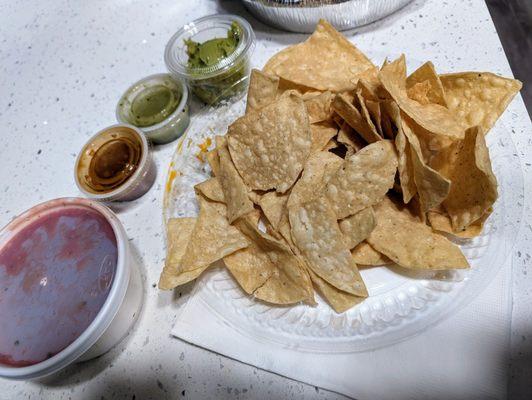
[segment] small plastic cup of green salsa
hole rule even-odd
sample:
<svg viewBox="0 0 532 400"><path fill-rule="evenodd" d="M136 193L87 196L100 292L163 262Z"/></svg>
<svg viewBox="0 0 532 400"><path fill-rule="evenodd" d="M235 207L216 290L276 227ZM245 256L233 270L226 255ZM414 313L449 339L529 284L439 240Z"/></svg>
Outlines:
<svg viewBox="0 0 532 400"><path fill-rule="evenodd" d="M165 64L172 75L186 82L191 92L203 102L212 105L243 92L247 86L250 72L250 57L254 47L255 35L249 23L241 17L230 15L213 15L198 19L186 25L173 35L167 44L165 51Z"/></svg>
<svg viewBox="0 0 532 400"><path fill-rule="evenodd" d="M171 142L181 136L185 131L189 123L188 92L187 86L180 80L176 79L167 72L146 77L138 81L128 88L117 103L116 116L119 123L130 124L140 129L153 144L163 144Z"/></svg>

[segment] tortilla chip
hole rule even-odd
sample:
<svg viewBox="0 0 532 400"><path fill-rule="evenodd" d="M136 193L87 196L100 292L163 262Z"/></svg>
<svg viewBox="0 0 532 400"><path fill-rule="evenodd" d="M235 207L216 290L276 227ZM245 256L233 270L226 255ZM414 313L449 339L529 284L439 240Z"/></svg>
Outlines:
<svg viewBox="0 0 532 400"><path fill-rule="evenodd" d="M405 209L386 197L382 202L374 207L377 223L375 228L366 240L375 250L382 253L403 268L441 270L468 268L469 264L459 248L443 236L433 232L431 228L414 217Z"/></svg>
<svg viewBox="0 0 532 400"><path fill-rule="evenodd" d="M407 89L407 94L409 98L418 102L424 105L431 103L429 98L429 94L431 87L429 81L422 81L424 82L416 83Z"/></svg>
<svg viewBox="0 0 532 400"><path fill-rule="evenodd" d="M237 251L227 256L223 259L226 266L235 279L246 293L251 294L262 285L275 273L276 267L270 260L266 252L263 252L257 241L260 240L258 234L254 233L254 230L246 229L247 233L251 233L248 237L250 243L248 247ZM249 220L245 222L236 222L239 227L243 224L254 223Z"/></svg>
<svg viewBox="0 0 532 400"><path fill-rule="evenodd" d="M369 68L360 75L358 81L354 82L357 86L356 87L362 91L362 96L366 99L377 101L379 100L378 94L379 88L381 84L378 78L379 69L376 67Z"/></svg>
<svg viewBox="0 0 532 400"><path fill-rule="evenodd" d="M436 170L427 165L423 158L420 142L416 135L412 131L406 120L401 120L401 124L402 130L408 142L409 146L413 169L413 175L418 195L422 214L442 203L449 193L451 185L451 182Z"/></svg>
<svg viewBox="0 0 532 400"><path fill-rule="evenodd" d="M406 89L406 67L404 54L400 58L382 68L379 74L379 77L385 89L389 94L397 103L401 110L422 127L433 134L459 139L463 138L463 129L459 122L455 119L454 113L439 104L421 104L416 101L409 98Z"/></svg>
<svg viewBox="0 0 532 400"><path fill-rule="evenodd" d="M346 146L348 150L347 156L354 154L360 150L367 145L365 141L358 135L350 125L345 122L344 121L338 132L337 139L338 142Z"/></svg>
<svg viewBox="0 0 532 400"><path fill-rule="evenodd" d="M206 159L211 169L211 172L213 176L218 176L219 174L219 161L217 149L216 148L206 153Z"/></svg>
<svg viewBox="0 0 532 400"><path fill-rule="evenodd" d="M262 252L253 242L248 248L243 249L224 257L224 263L231 274L238 283L247 294L251 294L268 280L275 270L274 266L269 259L266 253Z"/></svg>
<svg viewBox="0 0 532 400"><path fill-rule="evenodd" d="M305 259L308 267L316 274L337 288L354 295L366 297L368 294L359 272L343 239L343 235L338 226L335 213L326 198L320 198L295 207L289 207L289 218L291 229L291 234L293 241Z"/></svg>
<svg viewBox="0 0 532 400"><path fill-rule="evenodd" d="M225 199L221 184L217 177L213 177L209 179L194 186L194 191L195 189L196 194L200 194L207 199L212 201L221 203L225 203Z"/></svg>
<svg viewBox="0 0 532 400"><path fill-rule="evenodd" d="M266 64L263 69L266 73L274 75L303 86L310 87L322 91L329 90L335 92L353 90L358 76L373 65L370 60L349 41L324 20L320 20L315 31L305 42L289 47L274 55Z"/></svg>
<svg viewBox="0 0 532 400"><path fill-rule="evenodd" d="M381 119L382 121L382 119L380 103L377 101L370 100L366 98L365 99L365 104L369 113L371 119L378 133L382 138L384 134L384 133L382 129Z"/></svg>
<svg viewBox="0 0 532 400"><path fill-rule="evenodd" d="M428 220L433 230L450 234L460 238L468 239L478 236L482 233L483 227L485 222L491 213L491 209L481 217L468 226L465 230L457 232L454 231L452 227L451 219L445 211L441 210L432 210L427 213Z"/></svg>
<svg viewBox="0 0 532 400"><path fill-rule="evenodd" d="M517 80L505 78L499 76L488 72L465 72L441 75L439 75L445 92L449 109L456 115L463 129L477 125L481 126L481 131L485 134L490 130L516 94L522 89L522 83Z"/></svg>
<svg viewBox="0 0 532 400"><path fill-rule="evenodd" d="M382 111L381 114L381 125L383 133L383 137L394 141L398 129L394 121L390 116L389 108L392 103L394 107L398 109L397 103L390 99L388 100L380 100L380 107Z"/></svg>
<svg viewBox="0 0 532 400"><path fill-rule="evenodd" d="M365 241L363 241L350 251L355 262L361 266L378 266L391 264L392 262L388 257L377 251L370 245Z"/></svg>
<svg viewBox="0 0 532 400"><path fill-rule="evenodd" d="M432 62L428 61L407 77L406 82L406 88L409 93L416 93L421 88L428 103L438 104L446 108L447 106L444 89ZM417 84L422 86L417 86L417 89L413 89Z"/></svg>
<svg viewBox="0 0 532 400"><path fill-rule="evenodd" d="M414 178L414 169L411 152L411 149L402 128L399 129L395 139L395 144L398 154L398 167L401 190L403 201L405 204L409 203L416 193L417 189Z"/></svg>
<svg viewBox="0 0 532 400"><path fill-rule="evenodd" d="M219 159L220 168L219 173L219 179L223 192L227 209L227 215L229 223L233 223L238 218L254 210L253 202L249 198L249 191L235 167L231 158L227 145L226 137L217 136L216 143Z"/></svg>
<svg viewBox="0 0 532 400"><path fill-rule="evenodd" d="M337 313L342 313L363 301L365 297L356 296L340 290L335 287L317 275L311 270L309 268L308 272L313 283L322 296Z"/></svg>
<svg viewBox="0 0 532 400"><path fill-rule="evenodd" d="M450 154L447 155L446 160L437 160L437 164L443 164L440 169L443 175L449 178L452 183L449 193L443 204L451 218L453 230L457 232L464 230L471 224L478 219L493 205L497 198L497 181L492 169L488 149L485 142L483 131L477 126L467 130L463 141L458 142L448 150Z"/></svg>
<svg viewBox="0 0 532 400"><path fill-rule="evenodd" d="M312 284L304 265L300 261L285 244L258 230L255 224L247 219L237 221L237 225L252 243L250 252L246 256L245 260L254 263L248 267L251 268L266 271L270 276L252 292L255 297L267 302L275 304L291 304L303 301L314 302ZM259 278L264 279L264 273ZM239 266L242 267L242 261Z"/></svg>
<svg viewBox="0 0 532 400"><path fill-rule="evenodd" d="M418 220L421 222L425 223L427 222L426 217L427 212L422 207L418 193L416 193L416 194L412 199L405 207L409 210L407 211Z"/></svg>
<svg viewBox="0 0 532 400"><path fill-rule="evenodd" d="M301 254L299 250L292 240L291 232L291 228L288 215L288 208L284 208L278 227L278 234L282 237L292 250L296 254L300 255Z"/></svg>
<svg viewBox="0 0 532 400"><path fill-rule="evenodd" d="M340 229L344 235L344 239L349 249L352 249L368 237L372 230L375 228L376 224L375 216L372 207L367 208L362 210L353 215L339 221L339 225Z"/></svg>
<svg viewBox="0 0 532 400"><path fill-rule="evenodd" d="M282 98L259 110L249 113L235 121L229 128L227 136L231 157L238 171L247 185L251 188L257 190L266 190L275 189L281 193L286 192L297 179L310 152L311 144L310 126L307 113L302 100L293 94Z"/></svg>
<svg viewBox="0 0 532 400"><path fill-rule="evenodd" d="M167 254L164 267L159 280L158 287L163 290L170 290L194 278L190 279L186 272L182 272L180 267L182 259L186 249L196 222L196 218L173 218L168 221L167 228L167 241L168 245Z"/></svg>
<svg viewBox="0 0 532 400"><path fill-rule="evenodd" d="M332 112L331 105L334 95L329 91L322 93L318 92L311 95L307 94L303 95L303 99L309 116L309 120L311 124L328 120L330 119Z"/></svg>
<svg viewBox="0 0 532 400"><path fill-rule="evenodd" d="M382 139L372 120L368 109L367 109L365 100L360 89L357 89L355 98L359 106L361 115L367 127L371 132L371 137L378 138Z"/></svg>
<svg viewBox="0 0 532 400"><path fill-rule="evenodd" d="M311 133L311 142L312 140L311 149L311 153L314 152L323 150L330 140L337 134L338 130L334 123L330 121L321 121L323 122L315 123L310 125Z"/></svg>
<svg viewBox="0 0 532 400"><path fill-rule="evenodd" d="M333 99L332 107L355 131L363 137L366 142L371 143L381 140L382 138L371 129L364 118L356 108L349 101L344 95L338 95Z"/></svg>
<svg viewBox="0 0 532 400"><path fill-rule="evenodd" d="M317 92L314 88L303 86L291 81L283 79L284 78L280 77L279 84L277 94L277 99L281 96L286 94L287 92L296 93L300 96L302 96L306 93Z"/></svg>
<svg viewBox="0 0 532 400"><path fill-rule="evenodd" d="M325 192L338 219L344 218L372 205L380 201L393 185L398 163L395 148L391 141L383 140L369 145L345 160L343 165L328 183Z"/></svg>
<svg viewBox="0 0 532 400"><path fill-rule="evenodd" d="M338 144L334 138L330 140L329 140L323 149L323 151L331 151L337 148L338 148Z"/></svg>
<svg viewBox="0 0 532 400"><path fill-rule="evenodd" d="M289 197L289 193L281 194L274 192L266 192L260 199L258 203L273 229L277 230L283 213L285 210L287 201Z"/></svg>
<svg viewBox="0 0 532 400"><path fill-rule="evenodd" d="M275 100L277 94L279 83L279 77L268 75L256 69L252 69L250 76L250 81L248 91L246 109L246 113L250 110L255 109L259 109L271 103Z"/></svg>
<svg viewBox="0 0 532 400"><path fill-rule="evenodd" d="M323 151L321 152L313 153L306 162L301 178L296 183L292 189L287 204L289 208L314 199L321 194L321 192L327 182L337 171L343 163L343 159L330 152Z"/></svg>
<svg viewBox="0 0 532 400"><path fill-rule="evenodd" d="M197 196L200 208L199 215L180 265L180 271L193 271L197 273L197 276L210 265L214 262L236 251L248 246L248 241L244 235L236 228L228 223L226 207L224 204L211 202L205 199L201 196Z"/></svg>
<svg viewBox="0 0 532 400"><path fill-rule="evenodd" d="M398 167L400 187L404 204L409 203L413 196L416 194L417 190L414 179L414 168L409 143L403 131L401 117L399 108L393 100L391 101L387 101L382 103L387 118L394 123L397 130L395 137L395 145L398 155Z"/></svg>

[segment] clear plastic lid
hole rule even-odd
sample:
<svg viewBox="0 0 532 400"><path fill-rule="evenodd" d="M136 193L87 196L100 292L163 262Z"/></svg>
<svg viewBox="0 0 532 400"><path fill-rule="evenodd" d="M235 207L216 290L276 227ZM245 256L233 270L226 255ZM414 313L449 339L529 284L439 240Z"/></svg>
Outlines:
<svg viewBox="0 0 532 400"><path fill-rule="evenodd" d="M165 51L165 62L170 72L178 77L188 80L201 80L215 77L229 70L234 66L237 65L247 57L253 48L255 40L255 35L249 23L243 18L233 15L211 15L196 20L190 23L185 25L172 36L167 44ZM201 43L216 38L221 38L226 37L227 33L230 29L233 22L236 22L240 27L242 31L242 37L233 53L223 59L214 65L203 67L189 67L188 62L189 58L185 41L190 39Z"/></svg>
<svg viewBox="0 0 532 400"><path fill-rule="evenodd" d="M188 92L188 88L181 80L174 77L167 73L161 73L148 76L136 82L128 88L118 102L116 109L116 116L119 123L126 124L131 124L137 126L135 123L135 118L132 112L132 107L137 97L150 88L161 86L165 87L172 91L179 100L173 112L160 122L145 126L139 126L139 129L143 131L149 140L155 144L160 144L167 143L180 137L186 129L189 123Z"/></svg>

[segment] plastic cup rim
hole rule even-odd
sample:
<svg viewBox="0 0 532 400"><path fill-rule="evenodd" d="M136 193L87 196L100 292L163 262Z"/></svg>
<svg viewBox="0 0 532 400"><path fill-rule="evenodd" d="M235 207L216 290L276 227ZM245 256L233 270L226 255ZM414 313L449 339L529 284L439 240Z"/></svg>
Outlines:
<svg viewBox="0 0 532 400"><path fill-rule="evenodd" d="M94 209L106 218L112 228L116 238L118 254L115 273L111 287L104 303L90 325L69 345L51 358L30 366L18 367L13 367L0 364L0 377L22 380L40 378L58 371L73 362L88 350L102 335L112 322L122 303L129 283L130 271L128 266L129 252L127 236L123 227L115 214L107 207L97 202L88 199L73 197L65 197L46 201L30 208L19 215L0 230L0 240L4 240L4 236L9 232L11 227L20 229L17 225L24 219L30 221L42 212L49 211L56 207L68 205L80 205ZM7 241L11 238L6 237Z"/></svg>

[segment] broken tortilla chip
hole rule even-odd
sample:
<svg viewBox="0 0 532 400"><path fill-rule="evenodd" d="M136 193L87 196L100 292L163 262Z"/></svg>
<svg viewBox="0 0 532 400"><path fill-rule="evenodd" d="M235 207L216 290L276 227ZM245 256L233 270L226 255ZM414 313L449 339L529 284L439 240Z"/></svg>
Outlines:
<svg viewBox="0 0 532 400"><path fill-rule="evenodd" d="M286 204L289 197L289 193L280 194L276 192L266 192L260 199L258 203L264 214L271 225L273 229L277 230L279 226L283 212L285 212Z"/></svg>
<svg viewBox="0 0 532 400"><path fill-rule="evenodd" d="M463 129L478 125L481 127L481 131L485 134L490 130L511 101L523 86L519 80L505 78L489 72L465 72L458 73L439 75L444 89L448 104L448 108L456 115Z"/></svg>
<svg viewBox="0 0 532 400"><path fill-rule="evenodd" d="M244 181L251 189L260 190L276 189L280 193L286 192L297 179L310 152L311 144L310 126L307 113L302 99L294 95L288 95L261 109L248 114L236 120L229 128L227 137L231 157L237 169Z"/></svg>
<svg viewBox="0 0 532 400"><path fill-rule="evenodd" d="M442 203L451 218L453 229L456 233L464 230L471 224L478 219L493 205L497 198L497 181L492 169L488 150L483 133L480 127L476 126L467 130L463 140L450 147L446 153L435 159L435 163L443 174L452 182L449 194Z"/></svg>
<svg viewBox="0 0 532 400"><path fill-rule="evenodd" d="M447 106L444 89L432 62L428 61L421 66L406 78L406 87L409 94L417 93L420 88L428 103L438 104L446 108ZM417 85L421 85L414 89L413 88ZM414 98L415 100L420 101Z"/></svg>
<svg viewBox="0 0 532 400"><path fill-rule="evenodd" d="M375 228L366 240L376 250L382 253L403 268L440 270L469 268L469 264L459 248L442 235L433 232L431 228L414 217L403 207L386 197L382 202L374 207L377 223Z"/></svg>
<svg viewBox="0 0 532 400"><path fill-rule="evenodd" d="M271 103L276 99L279 83L279 77L268 75L256 69L253 69L250 75L250 80L247 99L246 112L255 109L259 109Z"/></svg>
<svg viewBox="0 0 532 400"><path fill-rule="evenodd" d="M196 271L198 275L210 265L214 262L238 250L248 246L248 241L244 235L236 228L228 223L225 204L211 202L205 199L201 195L197 197L199 203L200 209L197 220L181 262L180 269L182 272L187 271Z"/></svg>
<svg viewBox="0 0 532 400"><path fill-rule="evenodd" d="M344 235L344 239L349 249L352 249L368 237L372 230L375 228L376 224L375 216L372 208L369 207L339 221L339 225L340 229Z"/></svg>
<svg viewBox="0 0 532 400"><path fill-rule="evenodd" d="M246 214L254 210L253 202L249 198L249 191L235 167L232 160L227 145L226 137L217 136L216 143L219 159L220 168L219 173L219 179L227 207L227 215L229 223L233 223L237 219Z"/></svg>
<svg viewBox="0 0 532 400"><path fill-rule="evenodd" d="M329 181L325 190L325 195L329 200L338 219L342 219L378 202L384 197L386 193L393 185L398 163L395 148L392 142L388 140L382 140L367 146L355 154L346 159L341 167Z"/></svg>
<svg viewBox="0 0 532 400"><path fill-rule="evenodd" d="M379 78L384 88L397 103L400 109L419 125L428 131L434 134L458 139L463 138L464 131L462 127L455 117L454 113L439 104L421 104L416 101L409 98L407 93L406 84L406 69L405 58L404 55L382 68L379 74Z"/></svg>
<svg viewBox="0 0 532 400"><path fill-rule="evenodd" d="M350 125L345 122L343 122L339 130L338 129L337 141L347 147L348 151L347 152L349 156L359 151L367 145L363 139L358 135Z"/></svg>
<svg viewBox="0 0 532 400"><path fill-rule="evenodd" d="M322 296L337 313L342 313L363 301L366 297L361 297L350 294L337 288L318 276L310 268L308 272L313 283Z"/></svg>
<svg viewBox="0 0 532 400"><path fill-rule="evenodd" d="M301 178L296 183L292 189L287 204L288 207L296 206L304 202L310 201L320 195L323 188L328 181L337 171L343 163L343 159L330 152L326 151L313 153L306 162Z"/></svg>
<svg viewBox="0 0 532 400"><path fill-rule="evenodd" d="M237 225L252 243L245 260L256 263L252 268L259 266L261 271L267 271L268 277L263 283L255 288L253 293L255 297L267 302L275 304L291 304L303 301L314 302L312 284L304 265L292 252L288 246L274 238L258 230L255 224L248 219L238 220ZM238 267L242 268L244 260L240 260ZM234 267L233 259L228 262ZM265 275L260 275L259 280L263 279ZM254 280L253 285L259 282ZM233 268L232 273L237 271Z"/></svg>
<svg viewBox="0 0 532 400"><path fill-rule="evenodd" d="M369 113L370 117L376 128L378 133L381 137L385 137L383 136L384 134L382 128L382 122L381 124L382 119L380 103L379 101L375 101L365 98L365 103Z"/></svg>
<svg viewBox="0 0 532 400"><path fill-rule="evenodd" d="M185 252L196 222L196 218L173 218L168 221L167 228L167 241L168 245L167 254L164 267L159 280L158 287L163 290L169 290L189 281L195 279L195 277L190 278L187 273L181 270L181 261Z"/></svg>
<svg viewBox="0 0 532 400"><path fill-rule="evenodd" d="M366 297L367 291L353 259L343 239L343 235L339 228L334 211L325 197L294 207L289 208L289 218L291 229L291 234L293 241L305 259L308 267L316 274L337 288L354 295Z"/></svg>
<svg viewBox="0 0 532 400"><path fill-rule="evenodd" d="M333 99L332 107L337 114L341 117L359 134L367 141L365 142L372 143L383 139L371 129L364 118L357 109L344 95L338 95Z"/></svg>
<svg viewBox="0 0 532 400"><path fill-rule="evenodd" d="M430 84L428 81L422 81L424 82L416 83L407 89L407 94L409 98L414 100L421 104L427 104L431 103L429 98Z"/></svg>
<svg viewBox="0 0 532 400"><path fill-rule="evenodd" d="M408 124L405 119L401 119L401 128L408 142L412 163L414 180L419 198L420 210L422 214L442 203L449 194L451 183L447 178L434 169L427 165L423 158L420 142Z"/></svg>
<svg viewBox="0 0 532 400"><path fill-rule="evenodd" d="M221 184L217 177L213 177L209 179L194 186L195 192L202 195L207 199L212 201L221 203L225 203L225 199Z"/></svg>
<svg viewBox="0 0 532 400"><path fill-rule="evenodd" d="M366 126L371 132L371 137L382 139L374 123L373 122L364 98L360 89L357 89L355 98L358 105L360 109L360 113L364 122Z"/></svg>
<svg viewBox="0 0 532 400"><path fill-rule="evenodd" d="M450 234L457 237L465 239L473 238L480 235L482 232L484 224L491 213L491 208L480 218L472 223L463 231L455 232L452 227L451 217L443 210L435 209L437 210L432 210L427 213L427 218L429 223L433 230Z"/></svg>
<svg viewBox="0 0 532 400"><path fill-rule="evenodd" d="M330 91L326 91L321 93L320 92L309 94L304 94L303 99L309 116L309 120L311 124L328 120L331 118L332 112L331 105L334 95Z"/></svg>
<svg viewBox="0 0 532 400"><path fill-rule="evenodd" d="M219 173L219 162L218 153L216 149L216 148L206 153L206 159L211 169L212 175L217 176Z"/></svg>
<svg viewBox="0 0 532 400"><path fill-rule="evenodd" d="M365 241L363 241L350 251L355 262L362 267L365 266L374 266L387 265L393 262L387 257L373 248L372 246Z"/></svg>
<svg viewBox="0 0 532 400"><path fill-rule="evenodd" d="M330 140L337 134L338 130L336 126L333 122L329 121L321 121L323 122L315 123L310 125L311 133L311 153L323 150Z"/></svg>

